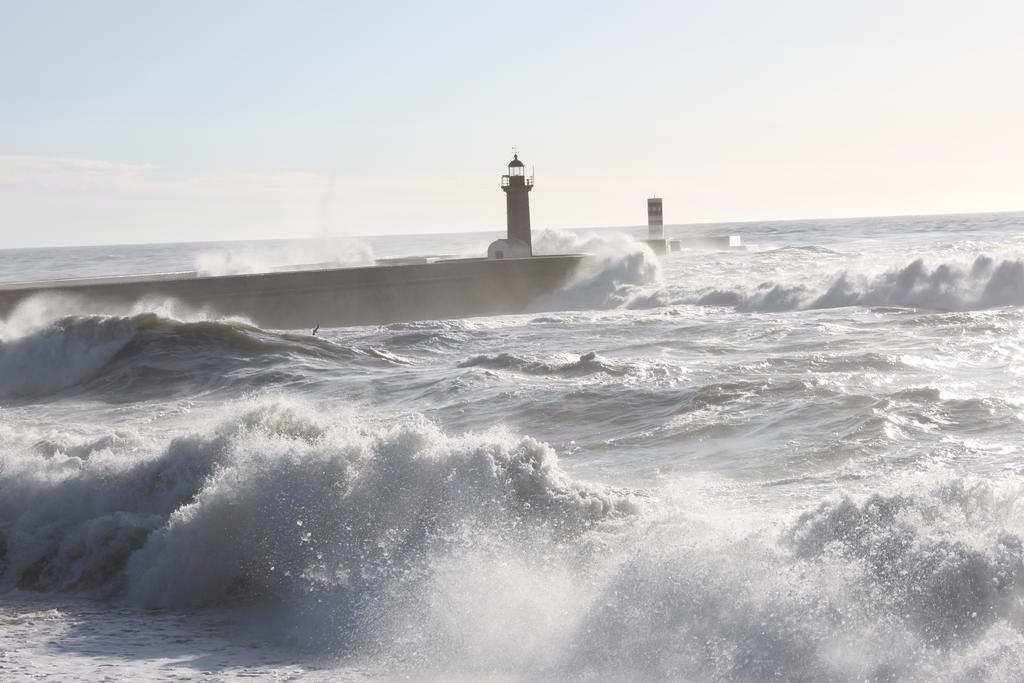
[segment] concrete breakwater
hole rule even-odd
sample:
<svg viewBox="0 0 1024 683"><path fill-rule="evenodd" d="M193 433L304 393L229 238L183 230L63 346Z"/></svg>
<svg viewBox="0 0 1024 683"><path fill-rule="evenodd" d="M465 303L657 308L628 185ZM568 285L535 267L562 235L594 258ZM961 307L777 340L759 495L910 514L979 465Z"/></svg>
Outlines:
<svg viewBox="0 0 1024 683"><path fill-rule="evenodd" d="M540 295L552 293L568 282L584 257L572 254L500 259L460 259L427 263L205 277L180 274L18 284L0 287L0 317L7 318L20 304L36 297L68 300L78 314L101 313L109 308L170 299L181 304L219 315L244 317L263 327L290 329L323 326L367 325L430 319L521 313Z"/></svg>

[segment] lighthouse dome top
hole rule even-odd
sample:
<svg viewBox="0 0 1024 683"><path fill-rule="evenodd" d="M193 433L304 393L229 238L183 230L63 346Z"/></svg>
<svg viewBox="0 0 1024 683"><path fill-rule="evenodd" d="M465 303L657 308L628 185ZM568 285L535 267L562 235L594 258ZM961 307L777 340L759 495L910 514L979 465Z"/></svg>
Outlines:
<svg viewBox="0 0 1024 683"><path fill-rule="evenodd" d="M513 167L524 167L523 162L518 159L518 154L514 154L514 158L510 163L509 161L508 167L512 168Z"/></svg>

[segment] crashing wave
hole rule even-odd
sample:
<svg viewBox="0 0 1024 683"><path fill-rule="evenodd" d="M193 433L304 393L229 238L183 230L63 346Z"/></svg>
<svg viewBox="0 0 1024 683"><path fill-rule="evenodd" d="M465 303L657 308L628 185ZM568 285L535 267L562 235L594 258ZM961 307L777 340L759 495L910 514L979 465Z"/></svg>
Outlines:
<svg viewBox="0 0 1024 683"><path fill-rule="evenodd" d="M975 310L1014 305L1024 305L1024 260L1014 259L998 260L983 254L970 263L944 262L932 265L919 258L904 267L877 274L843 271L822 286L765 282L753 288L711 289L684 298L680 303L733 307L745 311L782 311L860 306L881 307L913 307L946 311Z"/></svg>
<svg viewBox="0 0 1024 683"><path fill-rule="evenodd" d="M0 479L0 526L5 584L40 590L89 590L150 606L182 607L229 602L271 608L286 637L325 644L333 651L381 658L403 670L489 674L509 672L532 677L728 680L957 680L983 672L1013 671L1021 664L1024 551L1015 522L1020 492L956 480L933 488L915 486L859 497L831 497L777 530L761 518L750 527L685 492L652 506L636 494L569 478L549 446L500 431L451 437L418 416L393 421L314 411L299 403L257 402L209 431L183 435L150 452L129 435L107 442L94 441L91 453L6 453Z"/></svg>
<svg viewBox="0 0 1024 683"><path fill-rule="evenodd" d="M540 360L532 360L505 353L475 356L459 363L460 368L480 367L495 370L504 370L533 375L549 375L574 377L598 373L613 375L622 375L628 372L629 368L618 366L592 351L562 362L548 362Z"/></svg>
<svg viewBox="0 0 1024 683"><path fill-rule="evenodd" d="M88 318L64 318L22 337L0 342L0 396L47 394L76 384L93 376L132 340L138 331L137 322L129 318L92 317Z"/></svg>
<svg viewBox="0 0 1024 683"><path fill-rule="evenodd" d="M873 495L859 503L847 496L825 502L800 516L784 535L784 541L800 559L835 557L863 566L864 580L879 593L887 610L897 614L929 641L944 643L977 635L1001 619L1017 620L1024 616L1018 595L1024 586L1024 543L1019 535L1006 529L995 493L989 486L981 484L967 485L960 480L941 486L925 495Z"/></svg>
<svg viewBox="0 0 1024 683"><path fill-rule="evenodd" d="M535 253L584 253L588 255L570 281L556 292L540 297L531 304L530 310L536 312L545 311L625 308L648 308L662 305L661 295L654 286L660 283L662 276L660 263L649 246L628 236L582 236L566 231L545 230L536 235L534 247Z"/></svg>
<svg viewBox="0 0 1024 683"><path fill-rule="evenodd" d="M500 432L449 437L423 418L411 417L384 425L355 416L318 413L298 404L277 401L258 404L208 432L178 436L158 452L147 455L137 442L124 450L108 443L85 455L56 452L43 459L35 452L5 453L0 479L0 521L4 584L39 590L91 590L123 595L149 606L188 606L232 600L280 599L320 589L357 601L415 569L420 561L478 527L489 536L512 538L529 530L557 539L575 538L590 528L637 512L639 499L635 495L573 481L559 466L554 450L542 443Z"/></svg>
<svg viewBox="0 0 1024 683"><path fill-rule="evenodd" d="M587 636L577 641L565 669L584 678L596 677L653 680L956 680L975 679L1013 680L1024 661L1021 594L1024 590L1024 549L1013 522L1020 492L956 480L933 488L913 486L914 493L879 493L862 498L841 497L827 500L785 526L778 543L768 529L736 534L737 520L721 522L702 511L690 517L669 514L621 556L576 632Z"/></svg>
<svg viewBox="0 0 1024 683"><path fill-rule="evenodd" d="M177 386L199 391L232 385L231 372L240 372L239 382L251 388L263 383L285 379L272 367L293 356L328 362L382 361L391 364L408 364L410 360L384 350L345 347L320 338L287 333L273 333L236 321L203 321L185 322L148 313L131 316L91 316L62 318L0 343L0 397L43 397L74 388L127 400L142 399L147 391L165 395ZM254 378L252 369L266 371Z"/></svg>

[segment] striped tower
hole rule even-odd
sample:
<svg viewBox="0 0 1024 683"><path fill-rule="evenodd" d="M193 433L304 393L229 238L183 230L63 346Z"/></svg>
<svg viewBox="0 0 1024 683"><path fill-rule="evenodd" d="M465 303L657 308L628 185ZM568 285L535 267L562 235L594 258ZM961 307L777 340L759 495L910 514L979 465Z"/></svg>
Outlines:
<svg viewBox="0 0 1024 683"><path fill-rule="evenodd" d="M647 209L649 234L648 239L655 240L660 240L664 239L662 199L655 197L647 199Z"/></svg>

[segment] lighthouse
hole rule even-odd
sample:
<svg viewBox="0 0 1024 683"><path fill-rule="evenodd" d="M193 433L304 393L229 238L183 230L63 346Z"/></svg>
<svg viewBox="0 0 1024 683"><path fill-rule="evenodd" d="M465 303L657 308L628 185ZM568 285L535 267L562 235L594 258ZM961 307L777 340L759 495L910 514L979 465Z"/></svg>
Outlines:
<svg viewBox="0 0 1024 683"><path fill-rule="evenodd" d="M507 217L507 239L494 241L488 249L488 257L494 259L532 257L532 247L529 205L529 193L533 187L533 177L525 176L525 166L515 153L512 161L508 162L507 173L501 177L501 186L506 195Z"/></svg>

